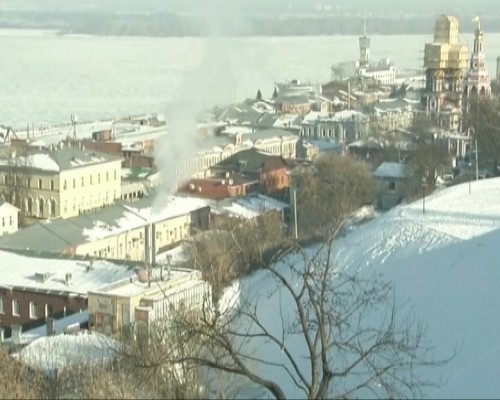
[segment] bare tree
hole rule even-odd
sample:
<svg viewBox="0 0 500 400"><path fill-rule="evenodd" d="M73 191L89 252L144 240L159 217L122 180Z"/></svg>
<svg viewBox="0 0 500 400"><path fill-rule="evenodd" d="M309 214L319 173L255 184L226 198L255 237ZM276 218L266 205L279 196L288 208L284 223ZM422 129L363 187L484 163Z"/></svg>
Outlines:
<svg viewBox="0 0 500 400"><path fill-rule="evenodd" d="M0 165L3 182L0 182L1 194L6 201L20 209L24 216L26 211L24 204L24 201L27 197L29 190L31 175L31 168L29 158L26 150L10 147L7 152L3 155L4 162Z"/></svg>
<svg viewBox="0 0 500 400"><path fill-rule="evenodd" d="M409 156L409 162L414 180L410 182L414 184L409 186L414 188L420 187L422 179L425 179L427 185L433 187L435 184L438 177L444 168L451 165L451 158L445 145L439 142L432 143L419 143Z"/></svg>
<svg viewBox="0 0 500 400"><path fill-rule="evenodd" d="M474 98L470 100L465 118L464 128L467 132L471 127L472 139L477 139L478 149L481 154L480 161L483 166L491 163L495 164L495 168L499 164L500 144L500 102L498 99L478 98ZM493 171L496 173L499 171Z"/></svg>
<svg viewBox="0 0 500 400"><path fill-rule="evenodd" d="M213 222L212 230L187 243L185 251L188 265L194 266L201 271L205 280L211 284L214 301L218 299L223 289L236 279L248 274L265 263L272 255L273 251L280 247L285 240L282 217L279 213L271 212L249 219L221 216Z"/></svg>
<svg viewBox="0 0 500 400"><path fill-rule="evenodd" d="M293 176L293 185L296 189L297 215L299 231L299 236L304 238L317 235L325 238L329 236L332 229L339 225L348 215L363 205L372 204L375 193L375 184L367 164L348 156L325 155L317 159L311 168L307 168Z"/></svg>
<svg viewBox="0 0 500 400"><path fill-rule="evenodd" d="M40 385L43 381L41 374L31 370L21 362L11 357L5 347L0 347L0 378L2 383L0 386L0 399L35 399L40 397Z"/></svg>
<svg viewBox="0 0 500 400"><path fill-rule="evenodd" d="M271 292L258 295L255 299L243 300L233 313L206 312L194 323L183 318L177 319L176 324L185 333L184 342L199 346L196 353L175 361L243 377L257 386L265 389L277 399L300 396L310 399L364 397L369 396L393 398L419 397L423 395L422 388L437 385L420 377L421 369L443 365L429 357L431 347L426 347L423 327L410 318L402 318L391 285L368 276L364 278L357 272L352 273L334 266L332 246L334 236L341 228L340 224L326 243L314 251L294 247L277 254L274 262L264 267L266 273L275 280L276 284ZM286 378L276 378L284 372Z"/></svg>

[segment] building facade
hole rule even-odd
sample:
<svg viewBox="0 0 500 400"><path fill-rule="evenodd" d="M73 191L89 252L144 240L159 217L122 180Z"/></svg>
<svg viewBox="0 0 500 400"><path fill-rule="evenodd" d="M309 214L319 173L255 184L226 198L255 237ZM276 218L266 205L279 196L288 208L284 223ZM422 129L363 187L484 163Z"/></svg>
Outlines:
<svg viewBox="0 0 500 400"><path fill-rule="evenodd" d="M19 214L20 210L17 208L6 202L0 202L0 236L13 233L17 231L19 227Z"/></svg>
<svg viewBox="0 0 500 400"><path fill-rule="evenodd" d="M117 264L101 260L93 261L80 258L45 258L2 251L0 255L5 264L13 267L2 272L2 283L0 287L0 327L4 328L9 337L11 326L21 326L24 330L42 325L47 317L58 318L87 309L87 292L134 275L134 270L131 265Z"/></svg>
<svg viewBox="0 0 500 400"><path fill-rule="evenodd" d="M140 321L147 325L155 321L167 319L177 312L188 312L211 304L211 289L209 284L201 279L201 271L182 269L166 269L162 267L160 269L145 271L140 271L137 278L123 281L110 285L99 290L89 292L89 329L108 335L115 335L123 333L132 325Z"/></svg>
<svg viewBox="0 0 500 400"><path fill-rule="evenodd" d="M278 198L286 198L289 185L288 166L282 157L262 152L254 148L241 151L221 162L211 169L213 176L224 177L228 174L237 174L249 180L255 180L259 182L258 191L263 194Z"/></svg>
<svg viewBox="0 0 500 400"><path fill-rule="evenodd" d="M12 149L0 159L0 191L13 200L12 204L19 205L22 215L26 217L43 219L54 218L68 218L110 205L121 196L121 158L86 150L84 146L78 145L68 145L61 142L59 146L44 150L25 148L21 150Z"/></svg>
<svg viewBox="0 0 500 400"><path fill-rule="evenodd" d="M333 140L340 144L347 144L363 138L367 136L369 129L369 118L365 115L357 111L351 110L346 110L335 113L325 113L311 112L303 119L300 135L305 138L318 139L324 139Z"/></svg>
<svg viewBox="0 0 500 400"><path fill-rule="evenodd" d="M48 223L40 223L26 228L8 236L0 237L0 248L12 251L26 251L51 255L60 254L82 256L97 259L121 260L154 263L154 255L190 237L194 232L208 230L210 221L210 209L203 200L189 198L171 197L165 206L153 209L153 199L147 198L137 201L132 204L116 204L96 212L82 215L68 219L55 220Z"/></svg>
<svg viewBox="0 0 500 400"><path fill-rule="evenodd" d="M377 205L380 209L385 210L389 209L399 204L408 194L408 184L409 174L407 166L400 163L384 162L372 173L377 185Z"/></svg>

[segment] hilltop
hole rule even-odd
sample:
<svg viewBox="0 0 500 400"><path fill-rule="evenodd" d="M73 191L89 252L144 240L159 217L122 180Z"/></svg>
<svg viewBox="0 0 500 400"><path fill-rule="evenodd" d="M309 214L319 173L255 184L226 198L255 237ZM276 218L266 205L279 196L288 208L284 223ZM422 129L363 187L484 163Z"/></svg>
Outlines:
<svg viewBox="0 0 500 400"><path fill-rule="evenodd" d="M497 315L500 304L498 285L500 278L497 247L500 242L500 178L472 182L470 195L468 183L438 191L426 199L426 213L422 214L422 201L400 206L362 226L354 228L334 244L337 266L342 268L361 269L363 274L380 274L394 283L398 301L427 327L427 336L434 349L433 354L438 358L446 357L456 352L456 356L441 370L443 386L425 393L432 398L495 398L499 392L497 359L500 349L497 338L500 328ZM259 300L260 317L270 324L276 324L276 314L281 296L270 294L276 287L275 281L265 272L259 272L240 282L240 299L252 301ZM257 351L267 359L282 360L279 349L260 345ZM271 373L282 383L288 379L285 374L266 369L267 374ZM300 392L295 393L293 384L288 383L282 386L289 388L288 396L299 396ZM436 379L435 374L428 377Z"/></svg>

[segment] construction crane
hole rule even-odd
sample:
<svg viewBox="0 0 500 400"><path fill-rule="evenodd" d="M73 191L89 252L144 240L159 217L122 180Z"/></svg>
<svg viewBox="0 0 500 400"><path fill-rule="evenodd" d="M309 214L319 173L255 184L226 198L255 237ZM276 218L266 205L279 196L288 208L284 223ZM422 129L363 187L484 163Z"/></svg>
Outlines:
<svg viewBox="0 0 500 400"><path fill-rule="evenodd" d="M12 137L15 139L17 139L18 138L16 133L15 132L12 127L3 125L0 124L0 129L2 129L6 131L7 132L0 132L0 138L4 144L7 143L9 143Z"/></svg>

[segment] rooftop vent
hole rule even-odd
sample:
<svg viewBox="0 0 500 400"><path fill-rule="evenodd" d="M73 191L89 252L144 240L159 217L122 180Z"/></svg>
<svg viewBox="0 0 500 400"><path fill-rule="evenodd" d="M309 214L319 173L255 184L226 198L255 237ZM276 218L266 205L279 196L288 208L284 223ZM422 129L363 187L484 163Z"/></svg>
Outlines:
<svg viewBox="0 0 500 400"><path fill-rule="evenodd" d="M50 336L55 335L56 331L55 324L55 319L51 317L47 317L45 321L46 321L46 332L47 336Z"/></svg>
<svg viewBox="0 0 500 400"><path fill-rule="evenodd" d="M75 323L67 326L64 330L64 334L75 334L79 332L80 330L80 325L79 323Z"/></svg>
<svg viewBox="0 0 500 400"><path fill-rule="evenodd" d="M37 282L44 283L50 278L50 274L47 272L43 273L35 273L35 279Z"/></svg>

